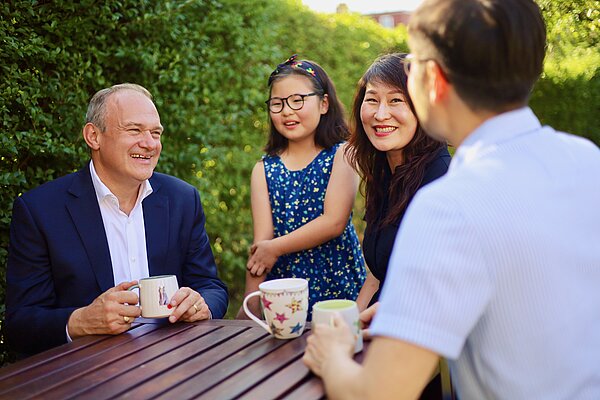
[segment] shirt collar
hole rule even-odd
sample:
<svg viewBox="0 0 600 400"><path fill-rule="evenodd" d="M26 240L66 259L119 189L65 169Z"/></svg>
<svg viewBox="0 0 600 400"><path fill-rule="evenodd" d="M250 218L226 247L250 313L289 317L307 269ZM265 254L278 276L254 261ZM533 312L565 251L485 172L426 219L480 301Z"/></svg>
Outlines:
<svg viewBox="0 0 600 400"><path fill-rule="evenodd" d="M99 203L107 197L111 197L116 199L116 197L110 190L101 180L97 174L92 160L90 160L90 171L95 192ZM150 195L153 191L152 187L149 180L145 180L140 187L138 194L138 198L136 201L136 205Z"/></svg>
<svg viewBox="0 0 600 400"><path fill-rule="evenodd" d="M508 141L524 134L533 132L541 128L541 123L529 107L524 107L519 109L500 114L485 121L470 134L465 139L457 149L450 165L450 171L461 165L479 157L484 154L486 149L490 149L494 148L499 144Z"/></svg>

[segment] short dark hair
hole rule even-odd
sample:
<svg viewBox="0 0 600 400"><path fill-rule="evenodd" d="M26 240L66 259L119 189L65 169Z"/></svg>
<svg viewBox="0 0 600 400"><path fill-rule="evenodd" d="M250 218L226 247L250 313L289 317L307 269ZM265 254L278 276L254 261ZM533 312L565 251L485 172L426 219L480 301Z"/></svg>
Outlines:
<svg viewBox="0 0 600 400"><path fill-rule="evenodd" d="M312 82L313 90L322 99L327 94L329 107L327 113L321 116L315 135L315 143L319 146L326 149L338 143L346 140L349 135L349 129L344 118L344 108L337 96L335 86L332 81L320 65L313 61L307 60L302 60L299 62L307 62L312 65L316 76L314 76L305 70L298 68L294 68L289 65L282 65L278 66L279 72L270 78L269 89L269 98L272 89L272 85L283 78L292 75L298 75L307 77ZM287 148L288 140L277 131L269 115L270 129L269 138L264 150L268 155L276 155Z"/></svg>
<svg viewBox="0 0 600 400"><path fill-rule="evenodd" d="M433 58L440 66L460 96L471 108L501 111L526 104L535 83L542 72L546 46L546 34L544 21L539 8L533 0L425 0L412 16L409 25L409 35L424 53L417 55L421 58Z"/></svg>
<svg viewBox="0 0 600 400"><path fill-rule="evenodd" d="M412 113L416 116L414 106L409 96L407 86L407 77L404 71L403 63L406 54L400 53L393 53L381 56L375 60L358 82L353 104L351 122L352 132L346 148L346 154L353 168L358 172L362 179L361 191L365 196L366 210L365 219L368 224L374 224L379 211L387 198L389 207L381 226L397 223L398 219L403 215L409 203L421 185L427 166L439 153L445 145L426 134L417 119L416 131L412 139L403 149L404 163L393 170L389 189L382 184L385 180L389 166L385 152L376 149L370 141L363 126L361 116L361 109L366 93L367 84L381 83L398 89L403 95Z"/></svg>

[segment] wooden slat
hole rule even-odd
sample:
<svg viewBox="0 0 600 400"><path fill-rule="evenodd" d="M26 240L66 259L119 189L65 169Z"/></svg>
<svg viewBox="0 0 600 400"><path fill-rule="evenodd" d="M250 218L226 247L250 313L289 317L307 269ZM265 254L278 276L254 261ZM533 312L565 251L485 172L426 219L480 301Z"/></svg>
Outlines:
<svg viewBox="0 0 600 400"><path fill-rule="evenodd" d="M85 342L83 345L77 345L75 349L70 348L78 341L36 355L34 360L27 359L16 363L12 365L15 370L10 371L10 376L0 382L0 399L6 393L12 391L23 385L29 386L40 380L45 381L52 374L64 367L82 362L91 357L94 357L114 347L128 343L140 337L149 333L158 328L151 326L142 326L117 336L102 336L100 340L86 341L87 337L80 339ZM62 347L69 350L65 353L59 354ZM48 359L44 360L44 356L48 354Z"/></svg>
<svg viewBox="0 0 600 400"><path fill-rule="evenodd" d="M251 328L236 336L203 353L196 356L147 381L142 384L137 386L134 392L123 393L115 398L128 399L128 398L139 399L145 399L160 395L173 388L177 388L191 380L201 386L208 386L206 381L210 382L209 378L203 379L207 371L219 366L222 361L235 354L239 354L246 351L245 348L253 343L262 339L268 334L261 328ZM188 398L191 396L166 396L166 398Z"/></svg>
<svg viewBox="0 0 600 400"><path fill-rule="evenodd" d="M92 346L100 342L115 337L111 335L89 335L77 339L72 342L61 345L29 357L7 366L0 369L0 393L4 385L2 381L16 374L21 374L29 369L34 368L58 358L69 356L87 347ZM144 325L135 322L127 333L131 334L135 329Z"/></svg>
<svg viewBox="0 0 600 400"><path fill-rule="evenodd" d="M325 389L322 380L315 375L309 372L303 383L300 384L295 387L291 385L286 386L290 389L286 393L271 398L278 398L289 400L316 400L325 398ZM364 341L363 350L354 356L354 360L359 363L362 364L370 343L369 341Z"/></svg>
<svg viewBox="0 0 600 400"><path fill-rule="evenodd" d="M79 338L72 342L55 347L45 352L39 353L2 368L0 370L0 393L4 387L4 380L17 374L21 374L30 369L34 368L60 357L64 357L94 344L112 337L108 335L91 335Z"/></svg>
<svg viewBox="0 0 600 400"><path fill-rule="evenodd" d="M183 330L165 340L159 340L154 344L102 367L86 373L78 378L43 393L43 397L50 398L64 399L74 397L84 398L103 399L109 398L119 393L135 387L139 383L151 378L162 370L168 370L172 364L163 361L164 354L172 358L184 358L194 355L185 353L191 349L190 343L205 338L207 334L212 333L220 328L212 326L203 326ZM205 347L209 341L218 341L218 335L213 338L204 339ZM237 331L244 328L227 328Z"/></svg>
<svg viewBox="0 0 600 400"><path fill-rule="evenodd" d="M316 399L325 397L321 380L310 373L302 362L307 332L301 338L290 340L274 339L252 321L232 320L211 320L194 323L165 324L161 322L136 326L126 333L114 336L89 336L21 361L0 371L0 398L23 399L29 398L94 399L125 398L144 399L157 397L166 399L200 397L206 399L236 398L251 399L289 398ZM355 358L362 361L362 353Z"/></svg>
<svg viewBox="0 0 600 400"><path fill-rule="evenodd" d="M308 379L312 379L312 374L302 361L306 339L309 335L310 329L310 322L303 335L304 344L302 352L298 358L293 361L288 365L273 375L263 380L257 381L251 389L243 394L240 398L249 400L258 399L270 399L279 398L292 389ZM283 386L281 382L287 383Z"/></svg>
<svg viewBox="0 0 600 400"><path fill-rule="evenodd" d="M239 326L249 328L259 328L259 326L254 322L250 320L221 320L215 319L217 320L206 320L195 322L192 324L205 325L212 325L221 327L224 326Z"/></svg>
<svg viewBox="0 0 600 400"><path fill-rule="evenodd" d="M182 330L192 328L183 324L160 327L156 325L147 325L134 330L131 335L137 334L134 341L132 337L127 340L130 332L115 337L111 340L100 342L98 345L86 348L83 352L93 351L98 348L102 348L100 352L90 355L86 355L84 359L79 358L79 353L67 359L61 358L52 363L55 370L41 373L40 368L46 369L51 365L45 364L41 367L25 372L32 375L30 380L20 376L22 385L6 394L11 398L25 399L35 396L56 386L65 384L76 378L142 349L153 344ZM68 363L63 363L63 359Z"/></svg>
<svg viewBox="0 0 600 400"><path fill-rule="evenodd" d="M256 384L265 380L283 370L288 365L295 360L301 359L306 345L306 336L301 336L300 338L289 340L282 346L271 352L245 368L230 376L207 392L202 393L197 399L227 399L236 398L255 386ZM289 388L294 382L294 377L287 376L288 380L273 382L272 390L281 390L282 386Z"/></svg>
<svg viewBox="0 0 600 400"><path fill-rule="evenodd" d="M280 398L288 400L317 400L325 398L325 390L321 379L311 374L311 378L309 379L289 393L286 394Z"/></svg>
<svg viewBox="0 0 600 400"><path fill-rule="evenodd" d="M176 386L169 391L162 394L159 398L167 399L182 398L191 398L199 395L209 390L214 386L218 384L228 377L240 370L252 365L258 360L280 347L284 345L288 341L273 338L270 335L253 344L246 344L242 346L242 350L237 352L230 357L220 362L208 362L209 368L204 371L200 374ZM258 330L266 334L262 328L252 328L252 330Z"/></svg>
<svg viewBox="0 0 600 400"><path fill-rule="evenodd" d="M300 384L308 379L312 379L309 369L305 366L300 357L284 368L267 378L259 382L255 382L255 386L248 391L241 395L240 400L271 399L280 398L293 387Z"/></svg>

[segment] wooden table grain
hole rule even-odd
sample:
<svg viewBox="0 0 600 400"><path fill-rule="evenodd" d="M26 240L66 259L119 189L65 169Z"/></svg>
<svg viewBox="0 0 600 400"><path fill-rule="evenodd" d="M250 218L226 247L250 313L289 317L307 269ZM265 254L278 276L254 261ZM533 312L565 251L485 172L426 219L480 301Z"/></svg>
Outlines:
<svg viewBox="0 0 600 400"><path fill-rule="evenodd" d="M289 340L275 339L251 321L223 320L211 320L194 323L149 323L137 324L126 333L115 336L89 336L47 351L0 369L0 399L26 399L33 398L56 399L190 399L320 399L325 397L322 381L308 371L301 359L305 348L308 329L300 338ZM362 362L363 351L356 356L357 361Z"/></svg>

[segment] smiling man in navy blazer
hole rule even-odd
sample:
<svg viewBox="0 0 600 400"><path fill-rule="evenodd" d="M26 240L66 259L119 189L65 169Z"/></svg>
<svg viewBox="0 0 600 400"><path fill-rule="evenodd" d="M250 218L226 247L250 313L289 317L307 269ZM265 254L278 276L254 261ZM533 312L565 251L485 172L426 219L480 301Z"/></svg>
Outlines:
<svg viewBox="0 0 600 400"><path fill-rule="evenodd" d="M82 170L45 184L22 195L14 203L7 272L6 329L7 341L15 351L23 355L33 354L89 334L119 334L129 329L134 318L140 316L137 293L127 290L142 277L171 274L177 275L180 289L169 301L173 311L170 322L221 318L226 312L228 301L227 288L217 276L217 270L204 225L205 217L197 190L189 184L170 176L154 172L161 150L162 125L150 93L138 84L122 84L98 91L88 105L83 136L91 151L91 161Z"/></svg>

